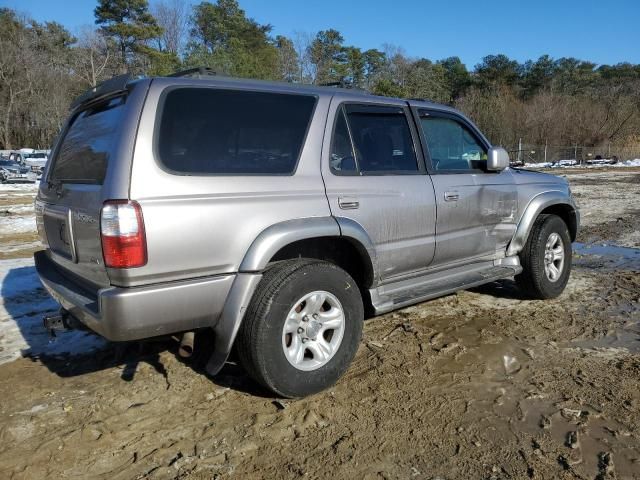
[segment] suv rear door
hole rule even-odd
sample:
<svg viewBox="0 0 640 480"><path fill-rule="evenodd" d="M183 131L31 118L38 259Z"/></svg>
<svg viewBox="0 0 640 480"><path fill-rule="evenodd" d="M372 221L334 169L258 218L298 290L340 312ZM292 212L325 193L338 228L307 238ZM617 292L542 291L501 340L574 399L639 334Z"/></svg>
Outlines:
<svg viewBox="0 0 640 480"><path fill-rule="evenodd" d="M425 169L415 129L405 102L391 100L387 103L372 103L341 101L337 96L332 99L323 151L322 171L332 215L353 220L364 228L376 250L380 280L385 281L425 269L432 261L435 244L435 203L433 187Z"/></svg>
<svg viewBox="0 0 640 480"><path fill-rule="evenodd" d="M451 112L424 108L413 108L419 125L430 175L434 186L437 206L436 249L433 266L487 259L504 250L516 229L517 196L516 187L509 169L499 172L486 171L487 153L490 145L466 119Z"/></svg>
<svg viewBox="0 0 640 480"><path fill-rule="evenodd" d="M49 250L49 257L88 289L94 289L111 284L103 261L100 231L100 213L105 199L128 199L129 175L133 139L129 132L135 132L138 116L135 111L140 109L146 87L140 87L135 95L131 89L103 99L91 102L75 111L62 133L53 152L51 163L41 183L36 202L36 219L40 237Z"/></svg>

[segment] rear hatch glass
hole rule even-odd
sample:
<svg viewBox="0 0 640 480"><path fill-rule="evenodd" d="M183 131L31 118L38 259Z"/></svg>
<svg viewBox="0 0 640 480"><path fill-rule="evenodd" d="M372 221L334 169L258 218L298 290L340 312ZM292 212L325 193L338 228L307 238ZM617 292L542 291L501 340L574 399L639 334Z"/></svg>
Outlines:
<svg viewBox="0 0 640 480"><path fill-rule="evenodd" d="M109 158L113 148L114 138L124 110L125 97L120 96L82 111L75 116L59 148L53 167L50 178L52 182L102 184L106 174Z"/></svg>

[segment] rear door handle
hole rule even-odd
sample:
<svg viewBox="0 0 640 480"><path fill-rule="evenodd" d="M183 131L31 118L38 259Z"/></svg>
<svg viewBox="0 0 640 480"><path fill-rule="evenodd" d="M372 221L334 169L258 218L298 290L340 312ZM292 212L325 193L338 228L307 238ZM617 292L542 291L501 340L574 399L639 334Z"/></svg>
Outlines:
<svg viewBox="0 0 640 480"><path fill-rule="evenodd" d="M340 208L344 210L353 209L358 209L359 207L359 201L352 197L339 197L338 200L338 204Z"/></svg>
<svg viewBox="0 0 640 480"><path fill-rule="evenodd" d="M447 201L457 201L459 198L459 193L454 191L452 192L445 192L444 195L444 200Z"/></svg>

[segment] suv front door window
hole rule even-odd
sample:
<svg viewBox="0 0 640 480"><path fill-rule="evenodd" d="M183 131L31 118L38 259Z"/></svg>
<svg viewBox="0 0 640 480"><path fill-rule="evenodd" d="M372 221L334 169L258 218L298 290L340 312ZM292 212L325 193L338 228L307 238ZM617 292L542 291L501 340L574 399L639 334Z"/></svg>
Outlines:
<svg viewBox="0 0 640 480"><path fill-rule="evenodd" d="M421 125L425 135L432 163L434 169L439 171L458 170L482 170L486 169L487 153L487 148L479 141L475 137L466 126L450 118L426 115L420 117Z"/></svg>

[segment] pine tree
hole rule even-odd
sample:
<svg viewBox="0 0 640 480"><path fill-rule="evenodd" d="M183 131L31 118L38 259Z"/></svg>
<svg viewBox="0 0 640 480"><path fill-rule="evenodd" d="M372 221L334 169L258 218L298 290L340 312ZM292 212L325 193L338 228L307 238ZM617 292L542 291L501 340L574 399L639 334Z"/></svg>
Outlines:
<svg viewBox="0 0 640 480"><path fill-rule="evenodd" d="M149 53L149 48L145 42L160 35L163 31L157 24L153 16L149 13L147 0L100 0L94 12L96 24L100 26L104 35L113 39L119 47L123 69L129 72L132 62L132 55L139 53Z"/></svg>
<svg viewBox="0 0 640 480"><path fill-rule="evenodd" d="M208 66L219 72L241 77L268 79L278 78L278 50L269 36L271 25L262 25L247 16L236 0L219 0L215 3L203 2L193 7L191 38L185 63L194 66Z"/></svg>

